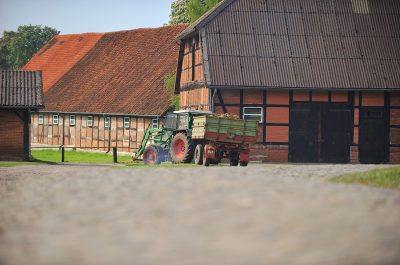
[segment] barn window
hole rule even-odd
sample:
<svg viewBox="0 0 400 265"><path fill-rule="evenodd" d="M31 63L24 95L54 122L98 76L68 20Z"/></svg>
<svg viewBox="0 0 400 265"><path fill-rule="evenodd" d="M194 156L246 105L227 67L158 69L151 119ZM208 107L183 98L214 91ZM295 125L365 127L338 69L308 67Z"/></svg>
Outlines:
<svg viewBox="0 0 400 265"><path fill-rule="evenodd" d="M59 117L56 113L54 116L53 114L53 125L58 125L59 123Z"/></svg>
<svg viewBox="0 0 400 265"><path fill-rule="evenodd" d="M43 114L39 114L38 117L38 123L39 125L43 125L44 123L44 115Z"/></svg>
<svg viewBox="0 0 400 265"><path fill-rule="evenodd" d="M70 115L69 118L69 122L70 126L75 126L76 124L76 116L74 115Z"/></svg>
<svg viewBox="0 0 400 265"><path fill-rule="evenodd" d="M152 128L154 129L158 129L159 127L159 123L158 119L153 119L152 122Z"/></svg>
<svg viewBox="0 0 400 265"><path fill-rule="evenodd" d="M104 120L104 127L106 128L110 128L111 122L111 118L109 117L105 117Z"/></svg>
<svg viewBox="0 0 400 265"><path fill-rule="evenodd" d="M352 4L353 12L357 14L370 14L369 3L368 5L368 0L351 0Z"/></svg>
<svg viewBox="0 0 400 265"><path fill-rule="evenodd" d="M87 119L87 127L92 127L93 125L93 116L88 116Z"/></svg>
<svg viewBox="0 0 400 265"><path fill-rule="evenodd" d="M244 107L243 110L243 119L246 120L252 120L257 121L261 123L263 120L263 112L261 107Z"/></svg>
<svg viewBox="0 0 400 265"><path fill-rule="evenodd" d="M124 128L129 129L130 127L130 117L124 117Z"/></svg>

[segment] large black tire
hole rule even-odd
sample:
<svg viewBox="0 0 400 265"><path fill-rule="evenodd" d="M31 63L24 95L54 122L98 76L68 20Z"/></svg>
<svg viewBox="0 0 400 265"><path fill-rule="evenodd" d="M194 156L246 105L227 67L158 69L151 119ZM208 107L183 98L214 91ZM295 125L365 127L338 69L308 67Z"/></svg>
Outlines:
<svg viewBox="0 0 400 265"><path fill-rule="evenodd" d="M195 164L200 165L204 164L203 163L204 148L202 144L198 144L195 149L194 156L194 158Z"/></svg>
<svg viewBox="0 0 400 265"><path fill-rule="evenodd" d="M230 152L229 156L230 162L230 166L238 166L239 164L239 154L236 152Z"/></svg>
<svg viewBox="0 0 400 265"><path fill-rule="evenodd" d="M162 155L163 151L161 147L153 145L147 146L143 154L143 158L144 164L149 165L157 165L161 163L162 161Z"/></svg>
<svg viewBox="0 0 400 265"><path fill-rule="evenodd" d="M205 153L206 150L204 148L203 153L203 166L208 167L209 167L212 161L211 162L211 158L205 158L207 157Z"/></svg>
<svg viewBox="0 0 400 265"><path fill-rule="evenodd" d="M192 140L188 138L185 134L181 133L177 133L173 138L171 142L170 152L171 156L173 162L178 164L181 163L188 163L192 162L194 154L194 144Z"/></svg>
<svg viewBox="0 0 400 265"><path fill-rule="evenodd" d="M243 167L247 167L248 165L248 161L240 161L240 166Z"/></svg>

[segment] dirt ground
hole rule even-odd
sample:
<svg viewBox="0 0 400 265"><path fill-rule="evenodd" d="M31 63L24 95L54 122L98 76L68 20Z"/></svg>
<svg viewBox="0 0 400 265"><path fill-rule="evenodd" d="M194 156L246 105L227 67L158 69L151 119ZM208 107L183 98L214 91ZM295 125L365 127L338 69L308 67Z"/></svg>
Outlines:
<svg viewBox="0 0 400 265"><path fill-rule="evenodd" d="M314 265L391 265L400 264L400 191L326 182L327 177L368 170L378 166L344 165L252 165L248 168L213 167L209 168L157 168L127 169L96 166L35 166L11 168L0 168L0 264L58 265L69 264L99 265L106 264L133 265L167 264L180 265L276 265L301 264Z"/></svg>

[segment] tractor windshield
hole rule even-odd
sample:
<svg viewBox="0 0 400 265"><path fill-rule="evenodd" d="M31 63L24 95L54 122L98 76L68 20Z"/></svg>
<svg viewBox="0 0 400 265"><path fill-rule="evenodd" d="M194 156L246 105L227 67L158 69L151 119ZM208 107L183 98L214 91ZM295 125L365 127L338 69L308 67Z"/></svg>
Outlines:
<svg viewBox="0 0 400 265"><path fill-rule="evenodd" d="M177 128L178 115L176 114L168 114L165 119L164 126L164 128L169 129L171 129L176 130Z"/></svg>

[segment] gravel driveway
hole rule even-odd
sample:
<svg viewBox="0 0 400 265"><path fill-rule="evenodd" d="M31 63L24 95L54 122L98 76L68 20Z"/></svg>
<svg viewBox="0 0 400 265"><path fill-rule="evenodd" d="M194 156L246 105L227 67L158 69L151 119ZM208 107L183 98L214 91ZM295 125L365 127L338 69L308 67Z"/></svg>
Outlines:
<svg viewBox="0 0 400 265"><path fill-rule="evenodd" d="M0 264L45 265L71 264L100 265L104 264L133 265L161 264L166 265L289 265L293 264L322 265L380 265L400 264L400 191L330 183L326 181L327 177L346 173L369 170L377 166L331 165L252 165L248 168L221 167L126 169L106 167L80 166L43 166L8 168L0 168Z"/></svg>

